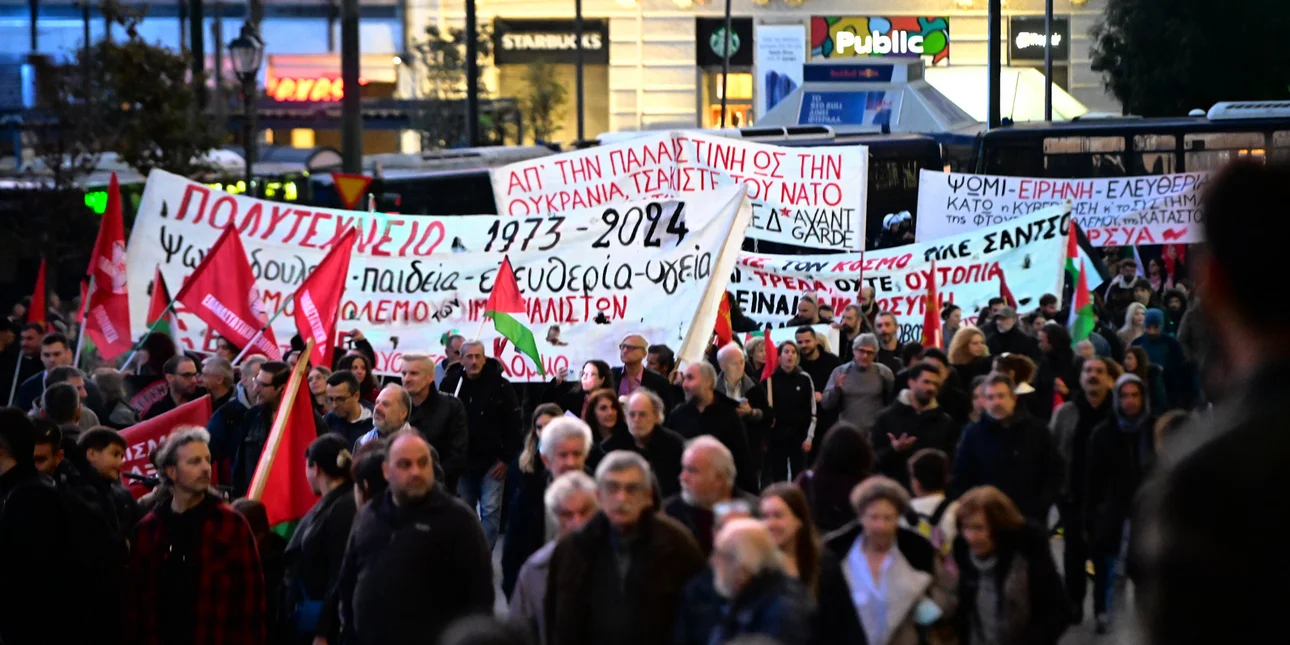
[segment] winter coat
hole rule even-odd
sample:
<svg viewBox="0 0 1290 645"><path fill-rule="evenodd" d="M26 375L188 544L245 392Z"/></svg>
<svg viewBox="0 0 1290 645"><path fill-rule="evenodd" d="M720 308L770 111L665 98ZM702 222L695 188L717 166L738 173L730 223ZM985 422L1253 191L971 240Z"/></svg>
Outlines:
<svg viewBox="0 0 1290 645"><path fill-rule="evenodd" d="M1085 498L1085 516L1089 534L1089 543L1094 552L1102 555L1117 556L1121 548L1123 525L1132 515L1135 496L1154 459L1153 436L1154 416L1144 412L1145 419L1134 430L1125 429L1113 418L1099 425L1093 432L1088 451L1088 473Z"/></svg>
<svg viewBox="0 0 1290 645"><path fill-rule="evenodd" d="M539 645L549 642L546 635L547 631L543 609L546 593L550 561L556 545L555 540L547 543L525 561L519 571L509 607L511 618L520 621L535 634Z"/></svg>
<svg viewBox="0 0 1290 645"><path fill-rule="evenodd" d="M232 477L233 499L245 496L267 442L277 410L278 404L260 404L248 409L239 426L235 431L236 448L232 458ZM330 428L317 413L313 413L316 436L321 436L329 432Z"/></svg>
<svg viewBox="0 0 1290 645"><path fill-rule="evenodd" d="M520 405L512 386L503 374L501 362L488 358L479 377L474 379L466 378L463 365L459 363L450 367L441 387L441 392L452 393L464 404L468 437L465 467L461 474L480 475L500 463L510 463L522 449L522 425Z"/></svg>
<svg viewBox="0 0 1290 645"><path fill-rule="evenodd" d="M641 387L651 391L658 395L663 401L666 409L670 409L682 402L673 396L673 389L667 377L646 368L641 375ZM611 367L612 381L616 388L621 388L624 376L624 366ZM577 410L575 414L580 414L582 410ZM616 392L621 391L615 388Z"/></svg>
<svg viewBox="0 0 1290 645"><path fill-rule="evenodd" d="M568 412L581 418L584 406L589 393L583 390L579 381L552 382L546 387L542 397L541 403L553 403L559 406L562 411Z"/></svg>
<svg viewBox="0 0 1290 645"><path fill-rule="evenodd" d="M245 519L211 492L196 506L179 517L167 502L162 502L139 523L130 555L125 593L126 644L157 645L179 639L194 645L253 645L266 643L266 585L257 546L251 530ZM196 522L195 542L191 545L193 558L185 558L175 550L184 548L178 527L189 522ZM177 628L180 632L162 635Z"/></svg>
<svg viewBox="0 0 1290 645"><path fill-rule="evenodd" d="M396 506L392 490L358 510L345 553L338 588L346 643L357 645L400 643L435 643L446 627L458 618L474 614L491 614L494 607L493 569L483 530L473 510L445 492L441 486L434 486L424 499Z"/></svg>
<svg viewBox="0 0 1290 645"><path fill-rule="evenodd" d="M353 421L343 419L333 411L326 414L323 418L330 431L344 436L350 445L354 445L363 436L373 430L374 426L372 410L360 404L359 409L359 416Z"/></svg>
<svg viewBox="0 0 1290 645"><path fill-rule="evenodd" d="M811 620L814 608L808 591L796 580L779 571L773 571L760 574L748 581L738 593L722 610L722 615L709 640L709 645L723 645L742 636L760 635L784 644L806 644L811 636Z"/></svg>
<svg viewBox="0 0 1290 645"><path fill-rule="evenodd" d="M606 454L616 450L627 450L635 452L645 457L650 466L662 497L666 498L678 494L680 490L679 478L685 440L681 435L663 426L656 426L647 437L644 448L638 447L635 437L626 430L618 431L600 444L601 451Z"/></svg>
<svg viewBox="0 0 1290 645"><path fill-rule="evenodd" d="M212 456L214 472L218 473L217 482L232 482L232 471L234 459L240 449L241 439L240 433L243 421L250 407L236 397L214 411L206 426L211 439L209 445Z"/></svg>
<svg viewBox="0 0 1290 645"><path fill-rule="evenodd" d="M1046 521L1049 508L1057 501L1063 480L1064 466L1049 430L1043 423L1018 408L1006 425L986 415L965 428L956 454L951 485L952 496L957 498L975 486L992 485L1008 495L1026 517L1035 521Z"/></svg>
<svg viewBox="0 0 1290 645"><path fill-rule="evenodd" d="M1145 335L1134 341L1134 346L1144 347L1152 364L1160 366L1163 371L1166 392L1170 409L1179 408L1189 408L1195 400L1195 379L1192 368L1188 363L1180 342L1175 338L1162 333L1154 338Z"/></svg>
<svg viewBox="0 0 1290 645"><path fill-rule="evenodd" d="M676 407L665 419L665 426L672 429L687 440L702 435L710 435L717 439L731 451L737 468L736 483L738 488L753 493L760 491L756 474L759 469L754 461L742 419L738 415L735 402L719 392L714 392L712 402L701 412L693 401L688 401Z"/></svg>
<svg viewBox="0 0 1290 645"><path fill-rule="evenodd" d="M873 429L871 437L876 459L876 470L910 488L910 479L908 471L908 460L916 451L926 448L941 450L948 456L952 456L958 442L959 426L939 406L935 399L923 412L916 411L912 405L913 393L907 389L901 391L895 402L880 413ZM889 434L899 439L903 434L918 438L912 447L903 452L894 451Z"/></svg>
<svg viewBox="0 0 1290 645"><path fill-rule="evenodd" d="M513 472L517 483L508 504L509 518L502 551L502 592L509 599L515 586L520 569L529 558L547 542L547 516L544 499L544 494L553 477L540 459L535 459L534 472L525 472L517 467L512 471L508 470L508 480Z"/></svg>
<svg viewBox="0 0 1290 645"><path fill-rule="evenodd" d="M838 410L839 418L855 425L867 434L876 421L878 414L894 397L894 374L888 367L877 362L872 363L869 368L861 368L853 361L839 366L829 376L821 403L825 409ZM872 382L867 382L871 373L876 374L879 384L876 390L872 388ZM838 388L837 381L839 375L845 375L842 387Z"/></svg>
<svg viewBox="0 0 1290 645"><path fill-rule="evenodd" d="M1095 410L1081 392L1074 400L1064 403L1055 410L1049 426L1056 443L1057 450L1065 467L1065 474L1060 490L1061 498L1068 501L1081 500L1086 489L1085 481L1088 470L1087 449L1093 430L1111 416L1111 397L1106 397L1100 406Z"/></svg>
<svg viewBox="0 0 1290 645"><path fill-rule="evenodd" d="M708 645L722 615L722 609L726 601L715 588L714 571L710 564L686 583L678 609L674 640L674 645Z"/></svg>
<svg viewBox="0 0 1290 645"><path fill-rule="evenodd" d="M855 513L850 504L849 497L854 488L870 474L844 475L812 469L804 471L793 481L803 492L807 499L811 512L811 516L821 533L828 533L838 529L855 519Z"/></svg>
<svg viewBox="0 0 1290 645"><path fill-rule="evenodd" d="M995 538L997 563L993 570L1000 603L999 625L1004 639L997 645L1055 645L1068 626L1070 613L1066 594L1052 555L1046 533L1035 527L1027 525L1015 531ZM970 550L964 538L960 536L954 540L953 553L959 571L958 592L959 611L953 616L960 644L972 643L972 632L978 623L976 600L980 584L980 574L970 558Z"/></svg>
<svg viewBox="0 0 1290 645"><path fill-rule="evenodd" d="M613 528L603 512L596 515L580 530L559 540L550 561L547 594L544 609L550 642L561 645L590 645L606 642L601 634L594 633L593 625L617 618L622 619L621 632L638 636L631 642L616 645L670 645L673 641L673 632L683 588L704 566L703 556L692 536L672 519L646 511L640 518L631 548L631 559L625 581L605 583L616 578Z"/></svg>
<svg viewBox="0 0 1290 645"><path fill-rule="evenodd" d="M356 501L353 494L354 484L346 482L321 497L296 526L284 554L285 575L284 580L285 596L284 613L290 615L301 602L308 601L324 601L330 593L334 592L339 580L348 539L357 511Z"/></svg>
<svg viewBox="0 0 1290 645"><path fill-rule="evenodd" d="M944 616L953 616L957 602L953 576L946 571L939 556L930 541L913 531L898 527L890 568L884 573L887 592L887 639L882 643L869 643L869 645L917 645L923 641L919 636L923 630L914 623L915 608L925 597L941 608ZM836 643L866 643L867 638L859 613L854 603L852 587L859 582L852 580L847 561L851 550L862 537L863 529L859 522L853 522L824 538L825 547L838 561L837 569L823 569L820 581L820 637Z"/></svg>
<svg viewBox="0 0 1290 645"><path fill-rule="evenodd" d="M715 530L715 511L695 506L687 502L683 496L678 494L664 500L660 512L686 528L695 539L705 557L711 554L714 546ZM759 497L736 489L731 492L730 500L746 502L754 510L759 507Z"/></svg>
<svg viewBox="0 0 1290 645"><path fill-rule="evenodd" d="M723 375L719 374L715 386L716 391L737 402L740 397L746 399L753 412L747 417L740 417L744 424L750 447L755 456L761 454L773 417L773 412L764 383L759 383L747 374L743 375L739 383L732 387L725 379Z"/></svg>
<svg viewBox="0 0 1290 645"><path fill-rule="evenodd" d="M469 434L466 409L461 399L446 394L431 384L426 399L419 405L414 405L410 412L408 421L439 454L446 479L442 480L451 490L455 490L456 481L466 471L468 458Z"/></svg>
<svg viewBox="0 0 1290 645"><path fill-rule="evenodd" d="M766 444L774 451L789 452L799 449L806 438L816 432L817 410L814 385L809 375L800 369L789 374L779 367L763 385L768 388L768 401L772 407L771 424Z"/></svg>
<svg viewBox="0 0 1290 645"><path fill-rule="evenodd" d="M993 368L993 359L989 356L975 357L968 363L952 365L958 373L961 382L966 389L970 389L972 381L978 376L983 376L989 374Z"/></svg>
<svg viewBox="0 0 1290 645"><path fill-rule="evenodd" d="M987 339L987 344L991 356L999 356L1006 353L1024 355L1037 363L1042 359L1037 339L1025 333L1018 322L1008 332L998 331Z"/></svg>
<svg viewBox="0 0 1290 645"><path fill-rule="evenodd" d="M94 515L103 521L115 542L123 564L136 528L144 513L129 490L118 480L108 480L92 470L88 463L80 458L81 466L69 483L68 490L82 501L93 511Z"/></svg>

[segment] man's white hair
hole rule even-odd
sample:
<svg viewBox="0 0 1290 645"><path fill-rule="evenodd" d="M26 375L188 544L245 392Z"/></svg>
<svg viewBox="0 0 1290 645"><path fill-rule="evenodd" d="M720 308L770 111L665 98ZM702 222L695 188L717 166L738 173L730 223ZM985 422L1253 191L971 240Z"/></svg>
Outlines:
<svg viewBox="0 0 1290 645"><path fill-rule="evenodd" d="M718 363L724 367L727 363L727 361L736 358L744 359L743 351L736 343L731 342L720 348L717 353Z"/></svg>
<svg viewBox="0 0 1290 645"><path fill-rule="evenodd" d="M782 571L784 567L784 559L765 525L756 519L746 518L736 518L728 521L718 533L715 541L718 546L727 548L734 553L736 567L754 576L769 571Z"/></svg>
<svg viewBox="0 0 1290 645"><path fill-rule="evenodd" d="M602 482L607 474L621 472L632 469L640 470L646 483L652 481L652 470L647 460L637 452L626 450L615 450L606 455L601 461L595 470L595 478L597 482Z"/></svg>
<svg viewBox="0 0 1290 645"><path fill-rule="evenodd" d="M582 492L588 494L595 503L597 489L595 481L583 471L572 471L563 474L556 478L548 487L544 494L544 503L548 514L553 518L558 507L571 495L576 492Z"/></svg>
<svg viewBox="0 0 1290 645"><path fill-rule="evenodd" d="M554 458L554 452L557 446L569 439L574 438L581 439L583 447L582 454L584 458L588 455L593 443L593 435L588 425L580 419L566 416L562 416L551 420L543 427L539 439L539 449L542 455L549 459Z"/></svg>
<svg viewBox="0 0 1290 645"><path fill-rule="evenodd" d="M707 450L713 454L714 467L725 477L727 482L733 483L737 475L737 468L731 451L721 442L710 435L701 435L688 441L685 445L684 455L699 450Z"/></svg>

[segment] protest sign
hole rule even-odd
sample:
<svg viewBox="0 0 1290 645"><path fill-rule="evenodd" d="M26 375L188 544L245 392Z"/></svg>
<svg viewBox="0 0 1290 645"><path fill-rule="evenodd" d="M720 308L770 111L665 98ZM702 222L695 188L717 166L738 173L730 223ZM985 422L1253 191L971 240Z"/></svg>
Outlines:
<svg viewBox="0 0 1290 645"><path fill-rule="evenodd" d="M149 458L151 453L163 438L167 436L178 426L189 425L205 427L213 414L211 396L205 395L157 416L124 429L120 432L127 445L126 454L120 472L151 477L156 477L157 473ZM139 486L131 486L131 480L124 481L137 499L147 492L146 488ZM211 475L215 478L215 470Z"/></svg>
<svg viewBox="0 0 1290 645"><path fill-rule="evenodd" d="M672 200L645 201L524 218L501 216L399 216L340 211L264 201L223 193L161 171L150 173L129 244L134 331L143 334L147 299L144 293L158 264L166 282L177 289L231 220L239 228L266 311L285 308L272 327L283 343L296 334L291 294L352 225L359 229L340 308L337 336L359 328L376 350L376 373L398 373L403 352L442 356L441 338L449 332L471 334L477 329L502 258L509 255L528 311L515 317L536 331L546 373L558 373L592 358L614 358L622 335L633 331L699 358L711 336L719 297L732 270L750 213L748 201L738 186ZM536 368L487 324L482 335L491 357L499 358L512 381L536 380ZM203 322L180 307L177 314L187 328L176 335L184 349L213 352L216 342ZM692 324L701 331L700 339L686 344Z"/></svg>
<svg viewBox="0 0 1290 645"><path fill-rule="evenodd" d="M1194 173L1111 178L1059 179L992 176L922 170L920 174L916 240L921 242L964 233L1010 220L1069 201L1072 205L1072 215L1093 246L1126 246L1199 243L1203 240L1202 219L1199 202L1208 177L1205 173Z"/></svg>
<svg viewBox="0 0 1290 645"><path fill-rule="evenodd" d="M492 170L493 192L501 215L529 217L633 200L675 197L739 183L744 183L753 209L747 237L822 250L857 251L864 248L868 152L864 146L832 147L778 147L692 132L657 132L616 143L509 165Z"/></svg>
<svg viewBox="0 0 1290 645"><path fill-rule="evenodd" d="M874 288L879 310L894 312L900 327L900 342L921 339L927 280L932 279L932 263L934 259L939 306L951 301L963 309L964 320L971 323L975 312L1000 294L1000 281L1004 277L1022 309L1037 309L1039 297L1046 293L1061 295L1066 237L1070 220L1063 209L1050 209L1005 223L938 240L859 254L795 256L742 253L728 287L745 314L760 323L783 324L796 314L797 302L804 293L813 292L839 314L854 301L862 262L864 283Z"/></svg>

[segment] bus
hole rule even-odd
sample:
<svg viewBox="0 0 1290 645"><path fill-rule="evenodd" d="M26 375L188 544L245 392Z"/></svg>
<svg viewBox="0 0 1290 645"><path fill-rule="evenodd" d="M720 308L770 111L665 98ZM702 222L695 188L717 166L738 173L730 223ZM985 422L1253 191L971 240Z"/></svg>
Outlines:
<svg viewBox="0 0 1290 645"><path fill-rule="evenodd" d="M1195 112L1187 117L1146 118L1135 117L1083 118L1061 123L1020 123L997 128L981 135L975 171L982 174L1060 178L1090 178L1152 175L1215 170L1236 159L1249 157L1278 160L1290 159L1290 101L1219 102L1206 113Z"/></svg>

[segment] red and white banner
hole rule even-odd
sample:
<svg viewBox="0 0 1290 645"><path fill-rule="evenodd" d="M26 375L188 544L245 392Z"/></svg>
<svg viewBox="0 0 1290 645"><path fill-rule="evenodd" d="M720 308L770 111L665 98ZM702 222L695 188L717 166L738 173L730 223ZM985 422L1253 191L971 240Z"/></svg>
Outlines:
<svg viewBox="0 0 1290 645"><path fill-rule="evenodd" d="M331 366L334 349L334 341L341 302L347 281L351 255L357 236L357 229L351 228L329 252L296 292L294 299L296 328L302 339L313 340L315 344L310 358L314 365Z"/></svg>
<svg viewBox="0 0 1290 645"><path fill-rule="evenodd" d="M203 396L155 417L124 429L121 433L127 444L127 449L121 472L147 476L158 476L156 471L149 459L151 453L163 439L179 426L192 425L205 428L213 413L210 395ZM137 499L148 492L146 488L136 485L132 486L130 479L122 482L127 485Z"/></svg>
<svg viewBox="0 0 1290 645"><path fill-rule="evenodd" d="M113 174L110 181L107 206L103 216L88 272L93 277L93 287L90 293L85 320L85 331L97 347L101 357L107 361L130 350L133 344L130 329L130 313L127 282L126 249L121 201L117 177Z"/></svg>
<svg viewBox="0 0 1290 645"><path fill-rule="evenodd" d="M273 359L281 359L281 353L271 328L266 328L262 334L257 333L268 320L252 269L236 227L229 222L176 296L179 302L218 333L240 348L254 341L254 348L248 355L258 353Z"/></svg>
<svg viewBox="0 0 1290 645"><path fill-rule="evenodd" d="M1005 222L1047 208L1072 202L1072 215L1093 246L1126 246L1199 243L1203 241L1203 227L1200 200L1207 181L1206 173L1193 173L1131 177L1068 179L1013 177L941 172L922 170L920 174L916 241L926 242Z"/></svg>

